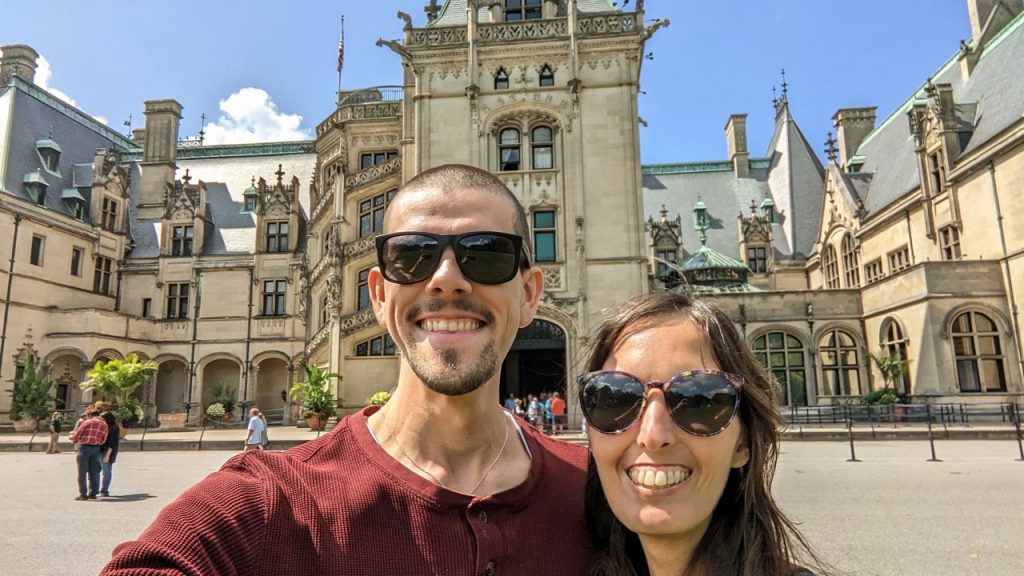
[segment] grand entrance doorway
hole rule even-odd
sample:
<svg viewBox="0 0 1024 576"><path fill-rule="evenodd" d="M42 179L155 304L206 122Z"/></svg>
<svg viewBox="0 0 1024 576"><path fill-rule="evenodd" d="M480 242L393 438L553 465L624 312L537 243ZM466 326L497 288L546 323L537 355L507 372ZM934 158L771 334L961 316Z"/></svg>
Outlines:
<svg viewBox="0 0 1024 576"><path fill-rule="evenodd" d="M508 356L503 364L501 375L500 397L502 401L510 394L525 399L528 394L559 391L564 396L567 390L566 371L566 340L564 331L556 324L544 320L536 319L529 325L519 330Z"/></svg>

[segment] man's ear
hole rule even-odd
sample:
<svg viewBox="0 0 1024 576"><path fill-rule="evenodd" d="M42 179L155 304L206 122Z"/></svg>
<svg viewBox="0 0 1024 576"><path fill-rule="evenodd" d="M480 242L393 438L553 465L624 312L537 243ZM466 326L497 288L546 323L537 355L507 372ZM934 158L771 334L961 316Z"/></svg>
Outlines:
<svg viewBox="0 0 1024 576"><path fill-rule="evenodd" d="M380 326L387 328L386 319L384 312L384 307L386 302L385 281L380 272L379 268L375 266L369 272L367 280L367 285L372 307L375 315Z"/></svg>
<svg viewBox="0 0 1024 576"><path fill-rule="evenodd" d="M539 303L540 298L543 293L544 279L542 271L537 267L532 267L527 270L522 272L523 279L519 328L524 328L534 319Z"/></svg>

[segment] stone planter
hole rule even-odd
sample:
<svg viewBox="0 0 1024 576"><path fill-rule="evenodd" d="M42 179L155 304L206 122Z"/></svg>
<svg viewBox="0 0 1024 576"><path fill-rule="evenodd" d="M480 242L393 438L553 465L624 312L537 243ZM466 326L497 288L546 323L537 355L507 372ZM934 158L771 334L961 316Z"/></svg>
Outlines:
<svg viewBox="0 0 1024 576"><path fill-rule="evenodd" d="M185 412L174 412L170 413L158 413L157 418L160 424L159 428L184 428L187 415Z"/></svg>
<svg viewBox="0 0 1024 576"><path fill-rule="evenodd" d="M38 430L38 418L23 418L13 421L15 432L20 433L32 433Z"/></svg>

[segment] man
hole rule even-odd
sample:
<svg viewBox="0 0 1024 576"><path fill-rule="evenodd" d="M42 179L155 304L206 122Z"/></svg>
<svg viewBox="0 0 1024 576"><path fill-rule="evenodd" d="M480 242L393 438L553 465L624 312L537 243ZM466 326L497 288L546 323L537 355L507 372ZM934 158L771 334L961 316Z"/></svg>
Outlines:
<svg viewBox="0 0 1024 576"><path fill-rule="evenodd" d="M100 417L101 412L92 407L86 411L86 418L69 436L70 440L79 445L76 457L77 466L79 495L76 500L96 499L100 487L101 451L107 439L108 431L108 426Z"/></svg>
<svg viewBox="0 0 1024 576"><path fill-rule="evenodd" d="M263 443L263 436L266 430L265 424L261 416L260 411L257 407L253 407L250 411L250 415L247 428L247 437L244 446L244 450L261 450L264 448Z"/></svg>
<svg viewBox="0 0 1024 576"><path fill-rule="evenodd" d="M384 407L373 406L342 420L328 435L282 453L252 451L240 455L169 505L137 541L120 545L103 574L476 574L588 574L592 555L583 519L582 491L587 455L583 448L555 441L505 414L498 401L501 364L519 329L532 322L544 284L540 270L530 266L528 230L522 209L507 188L493 175L473 167L453 165L434 168L411 180L394 198L385 216L385 234L377 238L378 267L370 271L368 283L373 310L400 350L400 371L394 394Z"/></svg>
<svg viewBox="0 0 1024 576"><path fill-rule="evenodd" d="M564 429L566 410L566 403L561 397L560 393L556 391L552 395L550 401L550 409L552 414L553 426L553 434L557 435Z"/></svg>

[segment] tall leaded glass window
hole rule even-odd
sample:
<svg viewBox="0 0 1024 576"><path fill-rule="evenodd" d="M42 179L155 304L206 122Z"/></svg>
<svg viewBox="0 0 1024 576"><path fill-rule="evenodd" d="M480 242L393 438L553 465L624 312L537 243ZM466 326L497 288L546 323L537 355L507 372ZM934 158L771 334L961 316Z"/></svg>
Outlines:
<svg viewBox="0 0 1024 576"><path fill-rule="evenodd" d="M845 331L836 329L826 332L819 346L819 350L822 378L818 388L818 396L858 396L862 393L861 389L857 346L851 335Z"/></svg>
<svg viewBox="0 0 1024 576"><path fill-rule="evenodd" d="M752 346L756 358L774 377L779 387L779 399L781 403L791 405L807 405L805 351L802 342L794 336L780 331L773 331L754 338Z"/></svg>
<svg viewBox="0 0 1024 576"><path fill-rule="evenodd" d="M831 245L827 245L822 258L822 267L825 280L826 288L831 289L836 289L840 288L839 281L838 263L835 248Z"/></svg>
<svg viewBox="0 0 1024 576"><path fill-rule="evenodd" d="M882 338L882 347L885 354L906 361L908 357L907 351L908 341L899 323L890 317L883 323ZM902 375L898 376L892 384L897 393L911 394L911 384L909 373L905 373Z"/></svg>
<svg viewBox="0 0 1024 576"><path fill-rule="evenodd" d="M970 311L961 314L954 319L951 331L953 341L958 383L961 392L980 392L1007 391L1004 360L999 332L994 322L985 314L975 311Z"/></svg>
<svg viewBox="0 0 1024 576"><path fill-rule="evenodd" d="M859 257L857 252L852 234L848 234L843 237L841 248L845 284L847 288L852 288L859 287L860 283L859 266Z"/></svg>
<svg viewBox="0 0 1024 576"><path fill-rule="evenodd" d="M535 252L535 262L553 262L557 260L556 245L556 229L555 212L551 210L539 210L533 212L533 241Z"/></svg>
<svg viewBox="0 0 1024 576"><path fill-rule="evenodd" d="M510 21L533 20L542 18L542 0L504 0L505 21Z"/></svg>
<svg viewBox="0 0 1024 576"><path fill-rule="evenodd" d="M530 142L532 157L532 168L536 170L549 169L553 168L553 131L551 127L547 126L539 126L532 129Z"/></svg>
<svg viewBox="0 0 1024 576"><path fill-rule="evenodd" d="M494 85L495 90L504 90L509 88L509 77L507 73L504 68L500 68L495 76Z"/></svg>
<svg viewBox="0 0 1024 576"><path fill-rule="evenodd" d="M505 128L500 131L499 136L499 171L516 171L520 170L521 148L521 135L519 130L515 128Z"/></svg>

